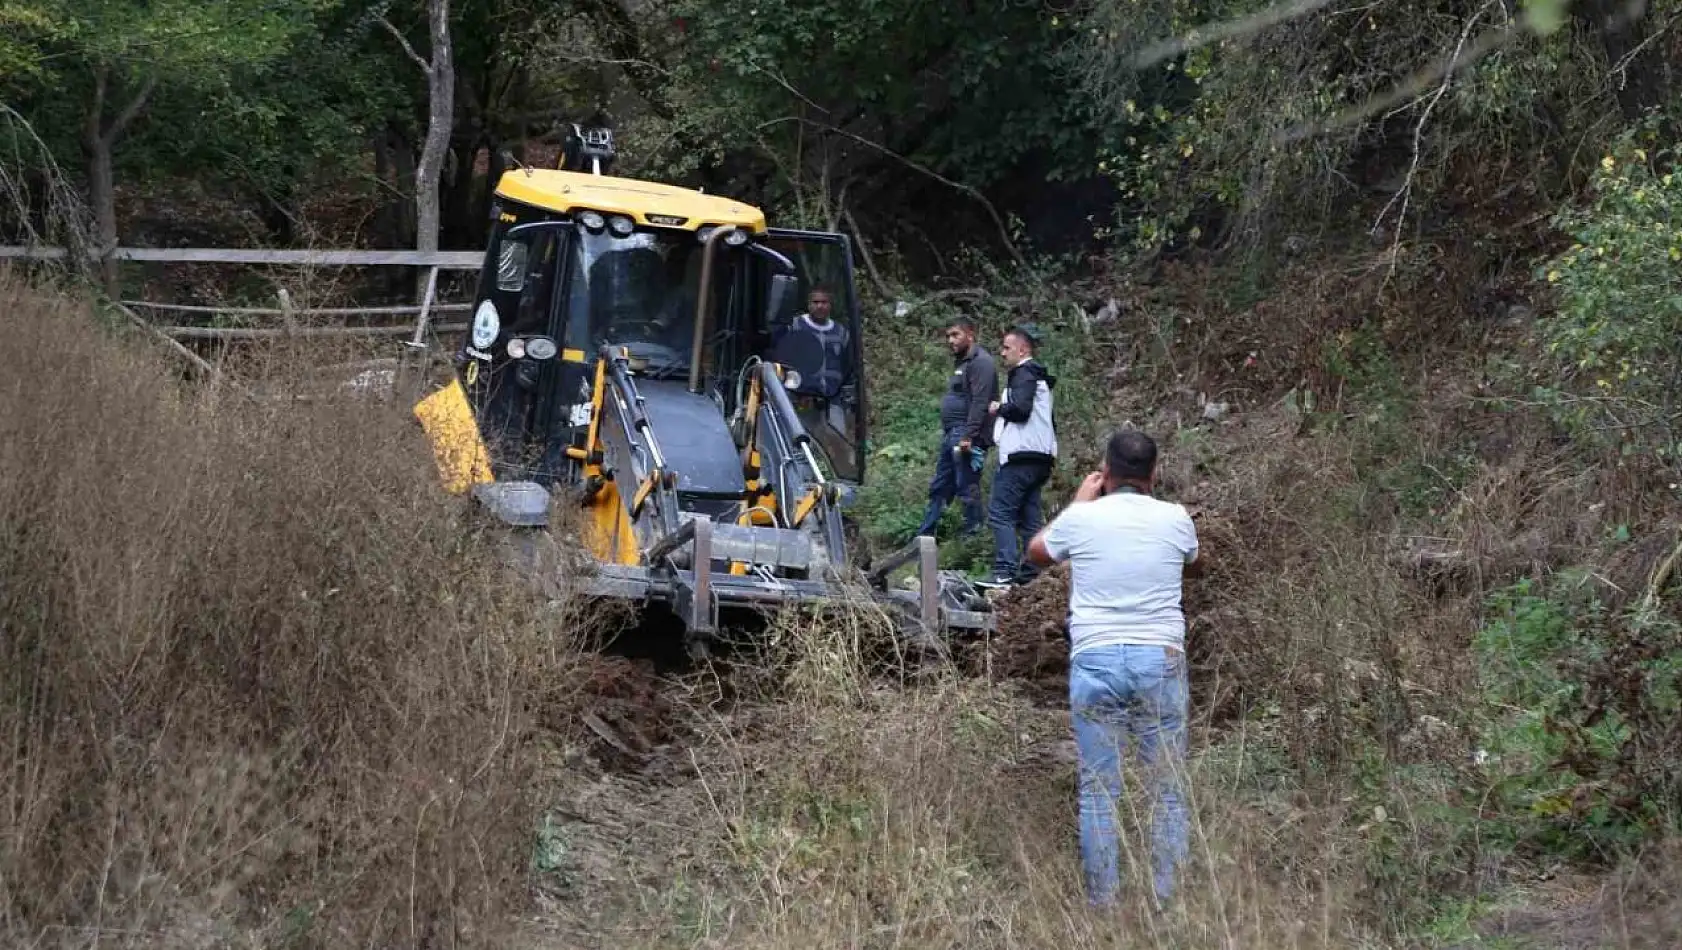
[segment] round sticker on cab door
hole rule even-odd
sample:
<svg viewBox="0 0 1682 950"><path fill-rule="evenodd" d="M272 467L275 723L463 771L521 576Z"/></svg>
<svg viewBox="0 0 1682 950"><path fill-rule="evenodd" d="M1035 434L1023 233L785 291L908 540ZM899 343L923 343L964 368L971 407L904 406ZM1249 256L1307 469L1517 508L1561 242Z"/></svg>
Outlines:
<svg viewBox="0 0 1682 950"><path fill-rule="evenodd" d="M474 347L482 349L488 348L497 338L500 328L500 317L494 305L490 300L485 300L479 306L475 314L472 327L471 340Z"/></svg>

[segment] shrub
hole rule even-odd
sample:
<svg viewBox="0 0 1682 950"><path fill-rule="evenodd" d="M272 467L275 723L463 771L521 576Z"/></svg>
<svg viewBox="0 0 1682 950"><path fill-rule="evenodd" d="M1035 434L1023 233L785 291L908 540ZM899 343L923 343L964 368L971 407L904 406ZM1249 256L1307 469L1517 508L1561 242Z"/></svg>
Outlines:
<svg viewBox="0 0 1682 950"><path fill-rule="evenodd" d="M1673 172L1675 151L1642 148L1650 133L1632 131L1622 136L1594 173L1589 204L1560 212L1555 225L1569 232L1576 243L1544 265L1542 273L1558 292L1558 310L1540 323L1541 341L1556 361L1554 378L1536 394L1576 437L1629 451L1648 451L1665 460L1677 456L1682 367L1682 180Z"/></svg>
<svg viewBox="0 0 1682 950"><path fill-rule="evenodd" d="M1561 581L1546 591L1526 578L1492 595L1488 618L1474 642L1485 691L1481 754L1489 784L1493 835L1513 846L1576 858L1602 860L1624 853L1674 816L1677 786L1675 743L1666 724L1675 721L1682 646L1675 624L1641 611L1614 615L1591 596L1573 597L1570 585Z"/></svg>

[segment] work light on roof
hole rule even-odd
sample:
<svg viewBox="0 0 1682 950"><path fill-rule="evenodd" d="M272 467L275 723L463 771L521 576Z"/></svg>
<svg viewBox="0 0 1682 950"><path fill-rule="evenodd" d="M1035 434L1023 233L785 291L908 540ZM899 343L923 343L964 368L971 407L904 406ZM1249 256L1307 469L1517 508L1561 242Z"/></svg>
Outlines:
<svg viewBox="0 0 1682 950"><path fill-rule="evenodd" d="M621 215L616 215L611 218L609 222L610 227L614 235L621 237L629 236L632 232L634 228L634 223L631 218Z"/></svg>
<svg viewBox="0 0 1682 950"><path fill-rule="evenodd" d="M743 244L747 241L748 236L746 231L740 229L736 229L726 234L724 241L728 244L734 246L739 246Z"/></svg>
<svg viewBox="0 0 1682 950"><path fill-rule="evenodd" d="M593 232L598 232L603 228L605 223L603 215L598 212L591 210L587 210L580 213L579 218L586 228Z"/></svg>

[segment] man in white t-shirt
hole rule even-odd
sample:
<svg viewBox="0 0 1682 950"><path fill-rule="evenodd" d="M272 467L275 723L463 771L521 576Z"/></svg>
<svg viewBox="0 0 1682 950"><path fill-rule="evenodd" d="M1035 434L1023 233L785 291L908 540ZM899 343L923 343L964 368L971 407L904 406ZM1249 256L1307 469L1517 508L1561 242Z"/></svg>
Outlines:
<svg viewBox="0 0 1682 950"><path fill-rule="evenodd" d="M1070 702L1081 775L1080 820L1081 855L1089 899L1095 906L1113 902L1119 889L1118 811L1122 792L1122 753L1131 738L1142 764L1155 773L1157 795L1152 817L1154 881L1158 907L1172 897L1176 869L1187 853L1188 815L1183 790L1188 698L1181 597L1183 576L1201 574L1205 568L1193 522L1183 507L1151 497L1158 449L1145 433L1122 429L1109 439L1102 469L1086 476L1071 504L1031 541L1027 557L1039 564L1071 562L1069 629L1071 638Z"/></svg>

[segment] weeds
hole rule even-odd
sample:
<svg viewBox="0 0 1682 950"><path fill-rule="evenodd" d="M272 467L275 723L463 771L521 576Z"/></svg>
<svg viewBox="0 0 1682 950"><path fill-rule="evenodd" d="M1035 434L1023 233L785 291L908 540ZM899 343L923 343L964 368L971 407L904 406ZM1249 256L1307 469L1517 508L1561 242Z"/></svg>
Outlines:
<svg viewBox="0 0 1682 950"><path fill-rule="evenodd" d="M145 944L438 945L493 942L521 891L537 813L530 799L532 717L565 679L573 652L555 645L556 630L499 568L494 548L436 488L426 448L396 406L347 396L310 403L264 403L182 386L147 352L106 336L80 305L0 282L0 332L16 346L31 346L30 371L8 374L0 394L0 729L8 765L0 781L0 926L12 941Z"/></svg>
<svg viewBox="0 0 1682 950"><path fill-rule="evenodd" d="M1188 305L1172 365L1143 366L1153 391L1071 387L1067 479L1107 419L1140 418L1168 445L1169 492L1195 496L1215 575L1188 586L1197 742L1191 767L1196 827L1181 902L1166 916L1087 909L1076 868L1074 765L1059 695L1036 705L1016 681L989 682L892 654L892 623L868 604L774 617L752 662L719 680L657 686L600 663L581 668L575 648L590 629L565 596L544 616L498 569L494 546L434 492L429 455L397 408L342 393L286 406L186 391L150 360L105 339L79 314L14 287L5 291L11 339L56 335L36 374L11 377L0 422L0 619L4 635L0 731L10 745L0 843L0 923L19 938L251 942L272 945L494 943L529 881L574 933L648 946L1370 947L1406 945L1419 933L1470 940L1524 861L1615 855L1673 825L1677 643L1661 576L1646 598L1600 599L1610 580L1568 588L1558 566L1603 561L1607 542L1636 549L1649 529L1638 479L1560 452L1526 419L1499 457L1475 456L1453 392L1434 391L1377 331L1357 330L1322 360L1322 314L1297 311L1260 347ZM882 375L867 526L889 536L921 513L935 399L947 360L932 332L921 349L873 333L873 372ZM1268 374L1226 424L1189 423L1184 398L1156 390L1253 350ZM1038 674L1057 669L1062 605L1054 571L1008 633ZM586 701L593 710L602 767L592 772L565 727ZM1078 377L1113 357L1068 336L1047 356ZM1149 847L1137 799L1123 813L1136 896ZM538 772L533 724L554 726L543 753L561 763ZM1265 393L1324 396L1270 408ZM1422 561L1400 541L1443 544ZM1137 320L1173 331L1160 311ZM1336 299L1318 283L1304 297Z"/></svg>
<svg viewBox="0 0 1682 950"><path fill-rule="evenodd" d="M1677 630L1674 621L1639 609L1613 614L1597 599L1561 582L1545 588L1526 578L1492 595L1488 620L1475 641L1490 713L1484 725L1481 754L1491 778L1491 807L1501 813L1501 823L1492 826L1511 847L1598 862L1618 859L1654 835L1677 829L1677 751L1669 725L1677 714Z"/></svg>

